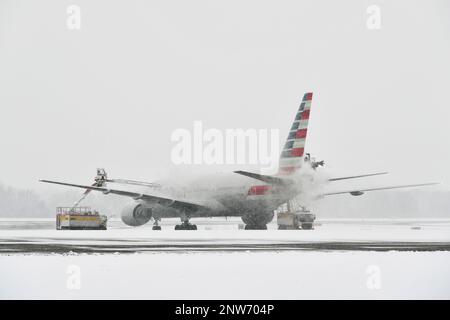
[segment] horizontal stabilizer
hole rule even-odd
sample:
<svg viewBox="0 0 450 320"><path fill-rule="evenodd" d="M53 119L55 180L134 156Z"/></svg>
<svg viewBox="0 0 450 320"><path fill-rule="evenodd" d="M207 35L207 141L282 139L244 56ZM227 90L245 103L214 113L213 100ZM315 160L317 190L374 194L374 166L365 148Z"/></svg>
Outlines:
<svg viewBox="0 0 450 320"><path fill-rule="evenodd" d="M282 178L265 175L244 171L234 171L234 173L235 173L259 180L265 182L269 184L280 185L288 184L292 182L291 180L286 178Z"/></svg>

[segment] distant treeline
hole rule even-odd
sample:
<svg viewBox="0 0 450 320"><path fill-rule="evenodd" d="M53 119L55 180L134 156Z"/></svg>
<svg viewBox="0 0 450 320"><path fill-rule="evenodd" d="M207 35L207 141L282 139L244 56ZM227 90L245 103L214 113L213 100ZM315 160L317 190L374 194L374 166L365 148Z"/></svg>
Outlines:
<svg viewBox="0 0 450 320"><path fill-rule="evenodd" d="M335 218L432 218L437 217L450 218L450 192L446 191L418 189L381 191L369 192L361 196L352 196L347 194L336 196L330 196L315 203L315 212L320 217Z"/></svg>
<svg viewBox="0 0 450 320"><path fill-rule="evenodd" d="M318 201L311 208L318 217L329 218L426 218L443 217L450 218L450 192L420 189L409 189L411 190L373 192L357 197L346 195L331 196ZM70 190L62 192L56 192L49 194L40 194L31 190L23 190L5 186L0 183L0 218L43 217L54 217L56 206L71 206L81 195L81 190ZM121 210L127 201L133 201L124 197L92 193L81 204L85 206L90 206L111 217L119 217Z"/></svg>
<svg viewBox="0 0 450 320"><path fill-rule="evenodd" d="M30 190L22 190L4 186L5 185L0 184L0 217L6 218L23 217L30 217L34 216L39 217L43 217L48 216L49 210L47 204L34 192Z"/></svg>
<svg viewBox="0 0 450 320"><path fill-rule="evenodd" d="M61 206L72 206L74 202L80 198L82 191L78 190L71 190L60 192L56 192L48 194L41 194L32 190L23 190L5 186L0 183L0 218L10 218L33 217L37 218L46 217L55 217L56 207ZM107 196L97 193L92 193L80 204L83 206L89 206L111 217L118 217L122 208L130 199L117 196Z"/></svg>

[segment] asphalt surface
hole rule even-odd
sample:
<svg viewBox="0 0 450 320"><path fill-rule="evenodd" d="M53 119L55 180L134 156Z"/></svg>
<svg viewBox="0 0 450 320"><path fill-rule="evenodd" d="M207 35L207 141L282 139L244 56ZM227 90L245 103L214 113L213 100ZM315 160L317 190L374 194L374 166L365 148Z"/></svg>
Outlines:
<svg viewBox="0 0 450 320"><path fill-rule="evenodd" d="M122 240L120 244L105 240L96 240L95 244L89 242L89 239L83 240L78 240L77 243L68 243L48 242L40 240L12 240L0 239L0 253L39 253L43 254L48 253L121 253L154 252L168 251L172 252L201 251L268 251L301 250L326 251L450 251L450 242L402 242L398 241L390 242L381 241L369 242L333 241L313 242L249 243L241 243L237 242L223 243L218 244L210 241L205 241L194 243L190 241L183 243L178 241L175 243L168 242L162 244L143 241L133 241L128 243Z"/></svg>
<svg viewBox="0 0 450 320"><path fill-rule="evenodd" d="M163 226L163 231L151 231L151 224L137 229L127 227L117 221L110 224L110 230L102 231L55 231L54 221L22 221L0 221L0 254L58 254L85 253L89 254L102 253L172 252L194 252L217 251L223 252L254 251L365 251L450 251L450 222L401 222L397 221L383 222L357 222L353 221L318 223L315 230L276 230L276 225L270 225L267 231L251 231L239 230L237 222L211 220L199 221L199 231L173 231L173 221ZM405 237L394 237L400 233L404 233ZM445 236L436 239L438 233Z"/></svg>

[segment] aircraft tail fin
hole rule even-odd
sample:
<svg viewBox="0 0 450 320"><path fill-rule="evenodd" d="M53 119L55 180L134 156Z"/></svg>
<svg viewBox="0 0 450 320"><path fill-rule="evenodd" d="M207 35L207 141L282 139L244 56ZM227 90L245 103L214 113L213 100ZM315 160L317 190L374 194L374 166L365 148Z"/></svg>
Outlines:
<svg viewBox="0 0 450 320"><path fill-rule="evenodd" d="M313 93L309 92L304 94L303 98L292 125L280 156L278 175L289 175L295 173L301 166L303 162L308 123L309 121L310 111Z"/></svg>

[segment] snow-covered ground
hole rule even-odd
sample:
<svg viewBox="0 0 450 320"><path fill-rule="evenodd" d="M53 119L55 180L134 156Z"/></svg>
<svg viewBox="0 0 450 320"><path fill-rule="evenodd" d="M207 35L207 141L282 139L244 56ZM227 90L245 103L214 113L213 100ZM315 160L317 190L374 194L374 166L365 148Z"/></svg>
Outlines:
<svg viewBox="0 0 450 320"><path fill-rule="evenodd" d="M46 226L39 225L36 221L28 222L33 228L24 227L20 228L13 227L18 222L10 222L0 221L0 243L5 240L12 241L38 241L42 243L74 243L93 244L103 241L107 241L111 244L138 242L161 243L197 243L201 241L205 243L230 243L230 244L255 242L300 242L347 241L351 242L360 241L397 241L420 242L450 242L450 220L331 220L319 221L313 230L276 230L276 223L271 223L267 231L262 230L254 231L243 230L238 228L239 220L205 219L197 220L199 231L174 231L173 226L179 221L169 219L164 222L162 231L153 231L150 224L140 227L127 227L119 222L110 223L111 229L104 231L59 231L54 229L54 221L46 221ZM8 225L1 230L1 224Z"/></svg>
<svg viewBox="0 0 450 320"><path fill-rule="evenodd" d="M36 254L0 253L0 299L22 298L81 299L105 298L166 299L264 299L363 298L388 299L425 298L450 299L450 251L420 252L409 251L401 252L310 250L279 250L276 244L291 243L323 243L336 241L347 242L364 241L370 243L398 241L403 242L450 243L450 221L433 220L357 221L336 220L319 222L315 230L277 231L272 224L269 231L249 231L239 230L236 221L208 220L198 222L200 231L173 231L173 222L168 221L160 232L151 230L151 225L140 228L127 228L117 222L108 231L56 231L52 221L31 222L35 229L27 230L14 221L0 221L0 247L28 242L39 245L59 244L87 246L103 245L112 247L127 243L140 245L189 244L224 244L230 247L246 244L275 244L270 250L257 251L251 250L225 251L221 249L203 252L196 250L172 252L165 250L154 252L139 251L135 253L96 253L92 254L67 252Z"/></svg>
<svg viewBox="0 0 450 320"><path fill-rule="evenodd" d="M0 256L0 299L39 299L92 299L96 298L115 299L308 299L320 298L341 299L353 298L396 299L450 299L450 252L316 252L293 251L289 252L180 253L144 253L125 255L58 255Z"/></svg>

